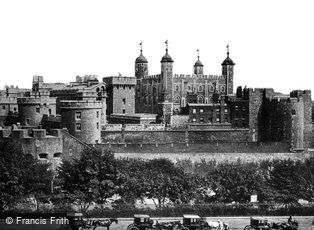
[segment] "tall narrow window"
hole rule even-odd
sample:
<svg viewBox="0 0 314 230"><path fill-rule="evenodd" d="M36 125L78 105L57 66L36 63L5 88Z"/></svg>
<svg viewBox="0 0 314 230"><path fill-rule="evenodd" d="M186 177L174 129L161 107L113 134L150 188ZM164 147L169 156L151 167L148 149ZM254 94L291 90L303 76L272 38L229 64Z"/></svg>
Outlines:
<svg viewBox="0 0 314 230"><path fill-rule="evenodd" d="M126 105L126 99L124 98L122 100L124 105L125 103Z"/></svg>

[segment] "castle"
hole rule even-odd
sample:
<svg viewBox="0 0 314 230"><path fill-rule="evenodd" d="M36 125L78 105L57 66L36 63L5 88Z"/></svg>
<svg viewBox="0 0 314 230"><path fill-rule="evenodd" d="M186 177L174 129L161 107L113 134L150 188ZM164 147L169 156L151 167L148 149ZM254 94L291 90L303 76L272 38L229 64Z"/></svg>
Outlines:
<svg viewBox="0 0 314 230"><path fill-rule="evenodd" d="M76 152L85 147L102 147L114 144L146 144L177 143L210 143L211 141L231 143L284 143L291 150L304 150L313 146L312 107L311 92L307 90L294 90L288 95L277 93L272 89L255 89L238 87L235 93L233 83L235 62L230 58L229 49L227 45L227 56L222 63L222 75L204 75L204 66L200 60L199 50L192 74L173 74L174 61L169 53L167 41L166 51L160 62L161 70L159 74L153 75L148 74L148 59L144 57L141 43L140 55L135 59L135 76L104 76L101 83L95 75L77 76L75 82L65 83L45 83L42 76L33 76L32 89L20 89L12 87L8 87L0 93L0 139L13 139L22 146L26 153L42 159L54 159L54 157L71 157L74 149Z"/></svg>

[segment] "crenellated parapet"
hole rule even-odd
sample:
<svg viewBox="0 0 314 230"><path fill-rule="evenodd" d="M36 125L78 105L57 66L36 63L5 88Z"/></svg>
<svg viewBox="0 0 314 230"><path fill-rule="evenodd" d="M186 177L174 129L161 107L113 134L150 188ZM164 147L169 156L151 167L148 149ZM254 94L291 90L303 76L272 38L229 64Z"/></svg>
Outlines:
<svg viewBox="0 0 314 230"><path fill-rule="evenodd" d="M136 79L135 77L119 76L108 76L103 78L103 82L104 82L109 85L132 85L130 86L136 85Z"/></svg>
<svg viewBox="0 0 314 230"><path fill-rule="evenodd" d="M24 97L22 98L17 98L17 103L20 105L42 105L40 106L47 105L51 105L56 104L56 98L46 97Z"/></svg>
<svg viewBox="0 0 314 230"><path fill-rule="evenodd" d="M174 73L173 78L183 78L181 79L188 78L195 78L193 79L197 78L200 79L217 80L225 80L226 78L226 76L222 75L210 75L194 74L175 74Z"/></svg>
<svg viewBox="0 0 314 230"><path fill-rule="evenodd" d="M155 79L156 80L161 78L161 75L159 74L155 75L147 75L142 78L145 79Z"/></svg>

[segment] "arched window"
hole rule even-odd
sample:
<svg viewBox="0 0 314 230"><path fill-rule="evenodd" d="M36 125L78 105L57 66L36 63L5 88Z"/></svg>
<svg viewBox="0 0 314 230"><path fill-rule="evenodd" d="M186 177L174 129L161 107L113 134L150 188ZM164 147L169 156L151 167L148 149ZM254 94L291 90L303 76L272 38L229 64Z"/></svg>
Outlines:
<svg viewBox="0 0 314 230"><path fill-rule="evenodd" d="M214 86L213 85L209 85L209 92L212 92L210 93L214 92Z"/></svg>
<svg viewBox="0 0 314 230"><path fill-rule="evenodd" d="M201 92L203 91L203 86L201 85L198 86L198 91Z"/></svg>
<svg viewBox="0 0 314 230"><path fill-rule="evenodd" d="M174 96L173 100L174 104L180 104L180 98L181 100L180 96Z"/></svg>
<svg viewBox="0 0 314 230"><path fill-rule="evenodd" d="M202 95L198 95L197 98L197 102L200 103L204 103L204 97Z"/></svg>

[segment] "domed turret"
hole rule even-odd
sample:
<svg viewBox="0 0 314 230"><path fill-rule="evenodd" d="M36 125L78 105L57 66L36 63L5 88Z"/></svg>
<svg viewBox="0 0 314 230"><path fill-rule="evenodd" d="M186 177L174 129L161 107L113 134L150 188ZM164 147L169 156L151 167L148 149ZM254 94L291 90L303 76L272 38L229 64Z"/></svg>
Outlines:
<svg viewBox="0 0 314 230"><path fill-rule="evenodd" d="M140 56L136 58L135 63L148 63L147 59L145 59L147 58L142 55L142 49L140 55Z"/></svg>
<svg viewBox="0 0 314 230"><path fill-rule="evenodd" d="M199 59L195 62L194 66L204 66L200 60Z"/></svg>
<svg viewBox="0 0 314 230"><path fill-rule="evenodd" d="M227 58L223 61L222 65L224 66L225 65L235 65L235 64L231 58L229 56L229 45L227 45Z"/></svg>
<svg viewBox="0 0 314 230"><path fill-rule="evenodd" d="M197 50L198 54L198 60L195 62L194 67L194 74L203 74L203 65L199 58L199 49Z"/></svg>
<svg viewBox="0 0 314 230"><path fill-rule="evenodd" d="M235 63L233 61L229 56L229 45L227 45L227 57L223 62L221 65L222 65L222 75L225 76L226 80L226 85L227 91L226 89L226 94L233 94L233 78L234 74L233 72Z"/></svg>
<svg viewBox="0 0 314 230"><path fill-rule="evenodd" d="M173 62L173 60L169 54L168 53L168 41L164 42L166 43L166 54L162 57L161 62L161 63L166 62Z"/></svg>
<svg viewBox="0 0 314 230"><path fill-rule="evenodd" d="M161 62L173 62L172 58L171 57L168 53L168 50L166 50L166 54L162 57Z"/></svg>

